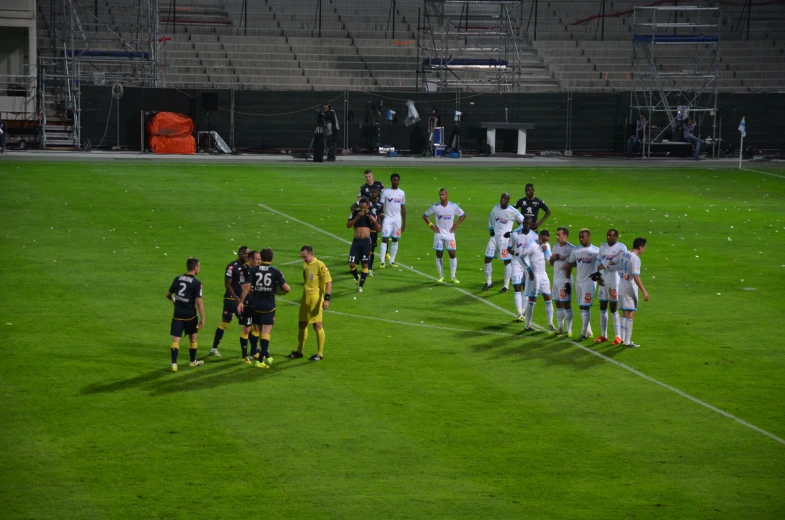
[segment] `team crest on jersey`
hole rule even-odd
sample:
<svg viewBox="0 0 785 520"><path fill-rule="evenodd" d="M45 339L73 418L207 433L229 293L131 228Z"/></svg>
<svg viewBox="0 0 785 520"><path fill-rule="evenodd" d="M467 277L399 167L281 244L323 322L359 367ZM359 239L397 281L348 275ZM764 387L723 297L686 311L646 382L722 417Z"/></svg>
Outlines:
<svg viewBox="0 0 785 520"><path fill-rule="evenodd" d="M617 299L617 292L615 289L611 289L610 291L610 295L611 299Z"/></svg>
<svg viewBox="0 0 785 520"><path fill-rule="evenodd" d="M455 240L450 240L449 245L450 248L454 248L456 247L456 243Z"/></svg>
<svg viewBox="0 0 785 520"><path fill-rule="evenodd" d="M584 301L587 303L591 303L592 299L592 294L587 292L584 296Z"/></svg>
<svg viewBox="0 0 785 520"><path fill-rule="evenodd" d="M401 235L401 230L402 229L398 228L395 233L396 236L400 237Z"/></svg>
<svg viewBox="0 0 785 520"><path fill-rule="evenodd" d="M509 253L506 248L501 250L501 255L502 259L506 259L509 257Z"/></svg>
<svg viewBox="0 0 785 520"><path fill-rule="evenodd" d="M566 289L561 289L559 293L560 297L560 299L566 299L567 297L567 293Z"/></svg>

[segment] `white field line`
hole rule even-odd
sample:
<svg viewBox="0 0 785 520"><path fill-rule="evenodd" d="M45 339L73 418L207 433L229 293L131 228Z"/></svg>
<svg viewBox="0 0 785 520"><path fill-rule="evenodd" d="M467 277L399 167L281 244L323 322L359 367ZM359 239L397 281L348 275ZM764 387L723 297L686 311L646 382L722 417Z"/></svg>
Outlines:
<svg viewBox="0 0 785 520"><path fill-rule="evenodd" d="M780 175L761 171L749 169L750 168L741 168L741 170L758 173L762 174L776 177L781 178L785 178L785 175Z"/></svg>
<svg viewBox="0 0 785 520"><path fill-rule="evenodd" d="M646 380L669 390L697 404L735 421L740 424L785 445L785 440L742 419L709 404L682 391L668 384L653 378L625 364L582 345L574 341L562 339L588 353L593 355L624 369ZM347 244L352 243L342 237L330 233L315 226L262 204L257 205L262 208L320 232ZM482 302L510 316L516 316L513 312L486 300L463 289L453 285L452 288L466 295ZM426 274L411 267L399 263L400 266L431 280L436 281L435 277ZM424 327L424 324L420 324L375 318L380 321ZM477 331L430 326L426 327L459 332L470 332L477 333ZM330 312L368 320L368 316L351 315L347 313L339 313L335 311ZM544 330L541 326L533 325L537 330ZM493 333L503 335L505 333Z"/></svg>

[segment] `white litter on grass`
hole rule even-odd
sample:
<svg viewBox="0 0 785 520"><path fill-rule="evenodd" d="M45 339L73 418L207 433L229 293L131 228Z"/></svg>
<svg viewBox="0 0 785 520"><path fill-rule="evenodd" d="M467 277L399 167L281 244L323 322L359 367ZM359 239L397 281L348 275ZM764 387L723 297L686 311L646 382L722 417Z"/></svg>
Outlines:
<svg viewBox="0 0 785 520"><path fill-rule="evenodd" d="M12 323L11 322L7 322L8 327L9 326L12 326Z"/></svg>
<svg viewBox="0 0 785 520"><path fill-rule="evenodd" d="M718 296L721 296L721 293L717 293Z"/></svg>
<svg viewBox="0 0 785 520"><path fill-rule="evenodd" d="M731 237L728 237L728 241L732 241Z"/></svg>

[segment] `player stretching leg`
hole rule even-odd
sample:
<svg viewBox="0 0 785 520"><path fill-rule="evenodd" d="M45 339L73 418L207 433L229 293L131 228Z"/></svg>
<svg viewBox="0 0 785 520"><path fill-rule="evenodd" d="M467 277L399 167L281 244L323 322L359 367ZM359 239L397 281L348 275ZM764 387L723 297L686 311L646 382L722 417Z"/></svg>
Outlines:
<svg viewBox="0 0 785 520"><path fill-rule="evenodd" d="M423 219L434 233L434 241L433 248L436 252L436 264L439 277L438 282L444 282L442 255L446 247L450 261L451 281L456 284L460 283L456 277L457 265L455 232L460 224L465 220L465 212L456 204L448 201L448 190L442 188L439 192L440 202L432 205L423 215ZM430 215L436 215L437 220L436 225L429 220Z"/></svg>

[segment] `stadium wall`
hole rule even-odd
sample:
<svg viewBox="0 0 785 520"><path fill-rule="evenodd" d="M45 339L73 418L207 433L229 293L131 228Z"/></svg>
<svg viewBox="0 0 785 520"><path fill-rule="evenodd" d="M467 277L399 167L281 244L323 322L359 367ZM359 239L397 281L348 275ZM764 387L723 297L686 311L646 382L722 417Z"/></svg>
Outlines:
<svg viewBox="0 0 785 520"><path fill-rule="evenodd" d="M381 142L402 149L411 149L412 129L402 124L407 112L405 100L412 99L422 119L419 130L425 131L426 121L432 109L438 109L449 136L454 109L462 111L461 144L466 150L476 150L486 139L479 123L487 121L505 121L505 110L508 121L534 123L538 127L528 134L528 146L530 151L565 150L568 116L571 104L571 149L575 151L598 152L622 152L629 115L629 95L625 93L573 93L570 100L567 93L493 94L386 92L381 93L332 91L320 92L236 90L234 94L235 146L238 150L258 151L307 149L316 124L316 111L325 102L330 102L338 113L341 127L338 147L345 147L343 128L346 114L354 117L346 126L349 147L365 148L363 129L369 117L369 103L381 104ZM785 135L780 128L785 111L785 97L781 94L724 94L719 97L719 117L722 121L722 134L726 141L738 145L737 126L743 116L747 118L748 137L744 140L757 150L772 151L785 150ZM197 130L207 130L208 116L201 106L201 90L132 88L128 87L120 101L120 145L131 150L140 149L140 111L165 111L183 112L194 120ZM116 105L110 108L111 87L82 86L83 141L90 140L94 147L103 139L102 149L116 143ZM210 114L210 125L228 142L230 138L231 91L214 90L218 95L219 109ZM515 152L517 134L498 131L497 151ZM383 118L388 108L397 111L398 124ZM700 129L703 135L711 135L711 127Z"/></svg>

